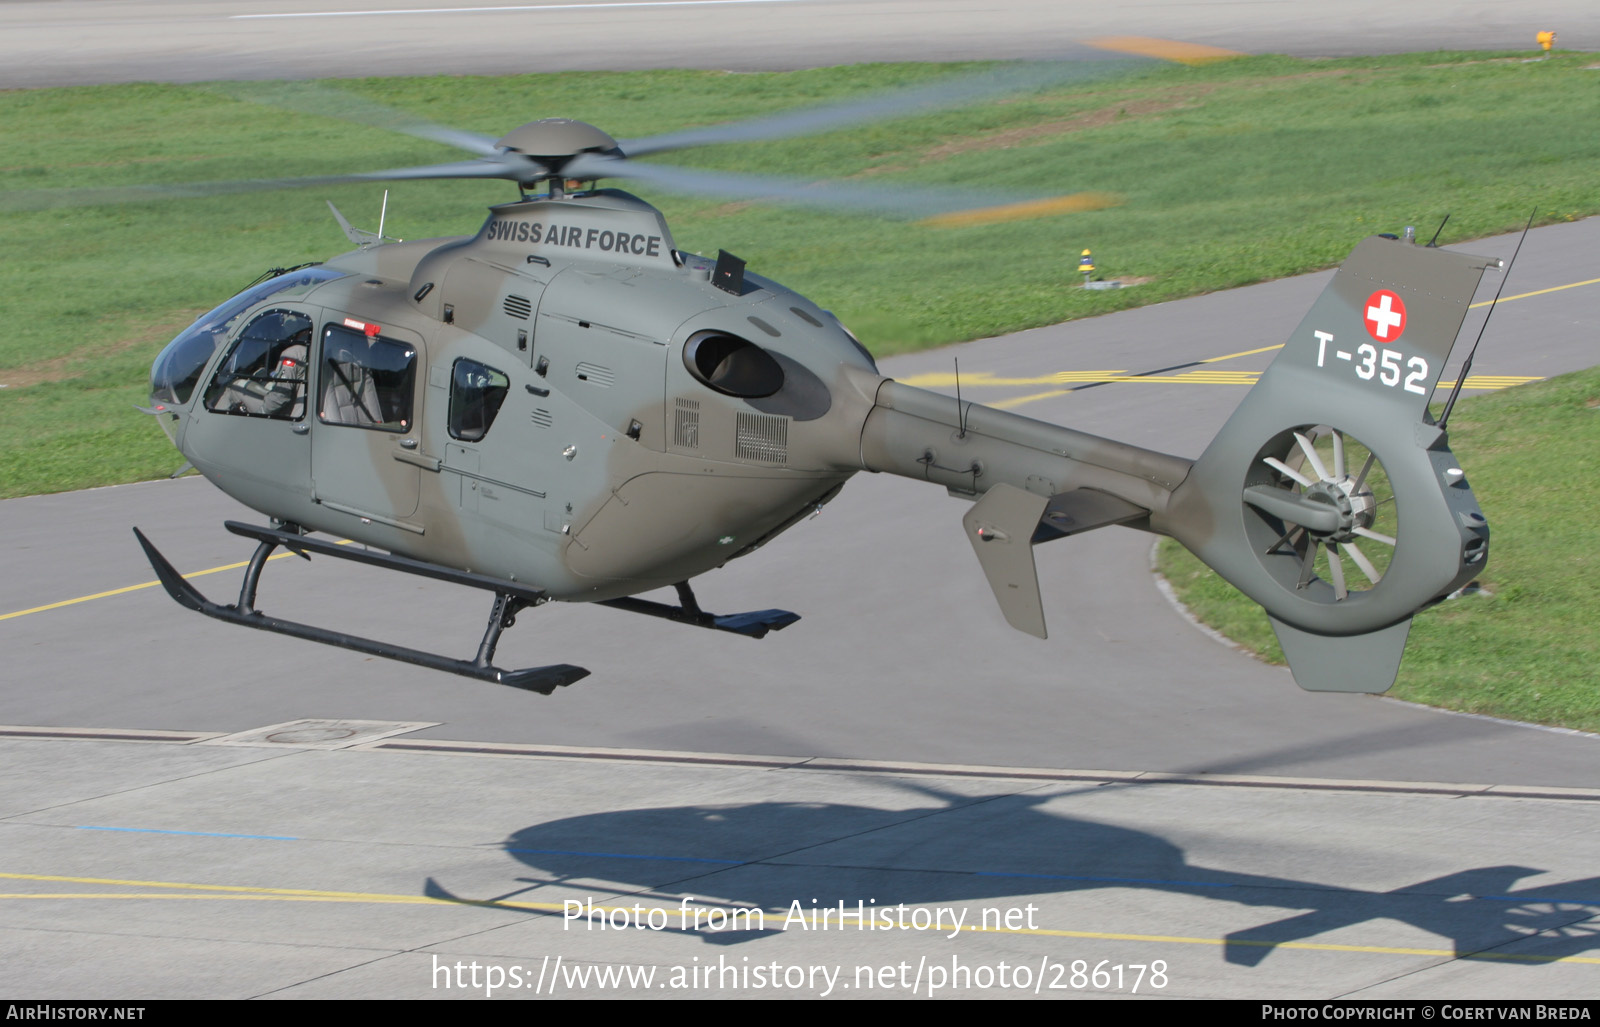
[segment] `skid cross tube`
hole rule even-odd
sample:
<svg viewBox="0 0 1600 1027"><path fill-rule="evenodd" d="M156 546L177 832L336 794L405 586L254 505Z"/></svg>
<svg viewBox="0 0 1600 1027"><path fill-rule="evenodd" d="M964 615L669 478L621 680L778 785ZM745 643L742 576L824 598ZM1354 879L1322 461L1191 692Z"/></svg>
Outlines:
<svg viewBox="0 0 1600 1027"><path fill-rule="evenodd" d="M567 664L512 670L497 668L490 663L503 628L510 626L519 610L543 601L543 592L520 584L402 557L332 544L293 533L229 521L224 525L236 534L257 539L259 544L247 567L237 604L226 606L210 601L182 576L136 527L133 531L167 593L182 606L220 620L544 694L588 676L587 669ZM261 571L273 550L280 546L305 557L312 552L495 592L496 597L486 631L475 658L467 661L266 615L253 606Z"/></svg>

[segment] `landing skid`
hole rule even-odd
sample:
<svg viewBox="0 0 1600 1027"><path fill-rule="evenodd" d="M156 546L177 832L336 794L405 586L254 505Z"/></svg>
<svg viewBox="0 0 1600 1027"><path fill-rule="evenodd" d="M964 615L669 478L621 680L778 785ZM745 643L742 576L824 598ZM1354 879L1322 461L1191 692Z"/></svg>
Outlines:
<svg viewBox="0 0 1600 1027"><path fill-rule="evenodd" d="M597 604L636 613L664 618L695 626L735 633L758 639L764 637L769 631L780 630L798 621L800 616L789 611L773 609L726 615L716 615L702 611L687 581L676 583L680 606L674 606L634 597L627 597L604 601Z"/></svg>
<svg viewBox="0 0 1600 1027"><path fill-rule="evenodd" d="M517 611L546 602L544 592L497 578L460 571L399 556L329 543L294 533L228 521L224 526L233 533L257 539L259 544L248 565L236 604L226 606L210 601L176 571L136 527L135 534L168 594L182 606L224 621L322 643L548 695L556 689L587 677L588 669L566 664L511 670L495 667L491 662L502 631L513 624ZM467 661L269 616L254 608L260 574L270 554L280 546L308 559L312 552L495 592L495 600L482 641L474 659Z"/></svg>
<svg viewBox="0 0 1600 1027"><path fill-rule="evenodd" d="M548 601L545 591L511 581L454 569L401 556L322 541L295 532L226 521L227 530L258 541L258 545L247 567L236 604L224 605L209 600L175 570L138 528L132 529L164 588L178 604L216 619L548 695L589 675L589 670L568 663L509 671L491 664L502 631L513 624L519 611ZM267 559L279 546L308 560L314 553L494 592L495 600L476 656L467 661L270 616L254 608L259 579ZM688 582L678 582L679 607L631 597L602 601L600 605L759 639L800 620L799 614L775 609L719 616L701 610Z"/></svg>

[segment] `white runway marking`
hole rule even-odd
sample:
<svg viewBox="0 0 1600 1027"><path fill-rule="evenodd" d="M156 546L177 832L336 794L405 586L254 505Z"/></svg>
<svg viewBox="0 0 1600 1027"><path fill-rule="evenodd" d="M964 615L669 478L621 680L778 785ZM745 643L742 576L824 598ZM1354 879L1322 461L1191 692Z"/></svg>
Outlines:
<svg viewBox="0 0 1600 1027"><path fill-rule="evenodd" d="M677 7L742 5L772 3L800 3L808 0L617 0L617 2L600 2L559 4L364 10L275 13L236 15L230 16L230 20L249 20L328 17L468 13L570 10L635 7Z"/></svg>

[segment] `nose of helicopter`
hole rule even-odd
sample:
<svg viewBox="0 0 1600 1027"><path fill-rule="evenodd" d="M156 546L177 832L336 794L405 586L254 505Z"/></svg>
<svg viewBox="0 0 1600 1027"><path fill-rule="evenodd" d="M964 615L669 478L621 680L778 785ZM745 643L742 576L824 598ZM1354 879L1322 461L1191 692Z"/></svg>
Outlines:
<svg viewBox="0 0 1600 1027"><path fill-rule="evenodd" d="M585 152L607 153L619 149L615 139L595 126L575 120L562 118L547 118L524 124L497 140L495 145L535 157L565 156Z"/></svg>

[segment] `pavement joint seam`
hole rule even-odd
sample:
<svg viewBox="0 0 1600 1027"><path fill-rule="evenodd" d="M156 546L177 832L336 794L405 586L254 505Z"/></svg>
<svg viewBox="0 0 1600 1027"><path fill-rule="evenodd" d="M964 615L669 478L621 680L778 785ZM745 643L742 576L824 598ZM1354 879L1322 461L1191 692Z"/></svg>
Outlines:
<svg viewBox="0 0 1600 1027"><path fill-rule="evenodd" d="M1310 791L1530 799L1553 801L1600 802L1600 789L1558 786L1282 777L1153 771L1116 771L998 767L813 757L771 757L662 751L606 750L599 748L477 743L442 740L410 742L377 741L337 750L288 749L264 755L262 759L278 759L312 751L360 752L395 751L431 755L458 755L607 762L645 762L729 769L845 773L859 776L932 777L1001 781L1033 781L1039 784L1076 782L1100 787L1117 784L1164 784ZM256 760L95 796L100 798L204 776L262 762ZM29 740L94 741L60 729L59 735L34 734ZM7 817L34 815L87 800L76 799ZM161 743L141 741L141 745Z"/></svg>
<svg viewBox="0 0 1600 1027"><path fill-rule="evenodd" d="M251 766L265 761L294 755L302 750L289 752L264 754L264 759L252 760L223 767L213 767L195 772L143 783L126 788L103 792L89 796L81 796L50 805L8 815L0 819L0 823L10 823L20 818L68 808L82 803L96 801L112 797L130 795L147 789L163 787L185 781L190 781L243 766Z"/></svg>

